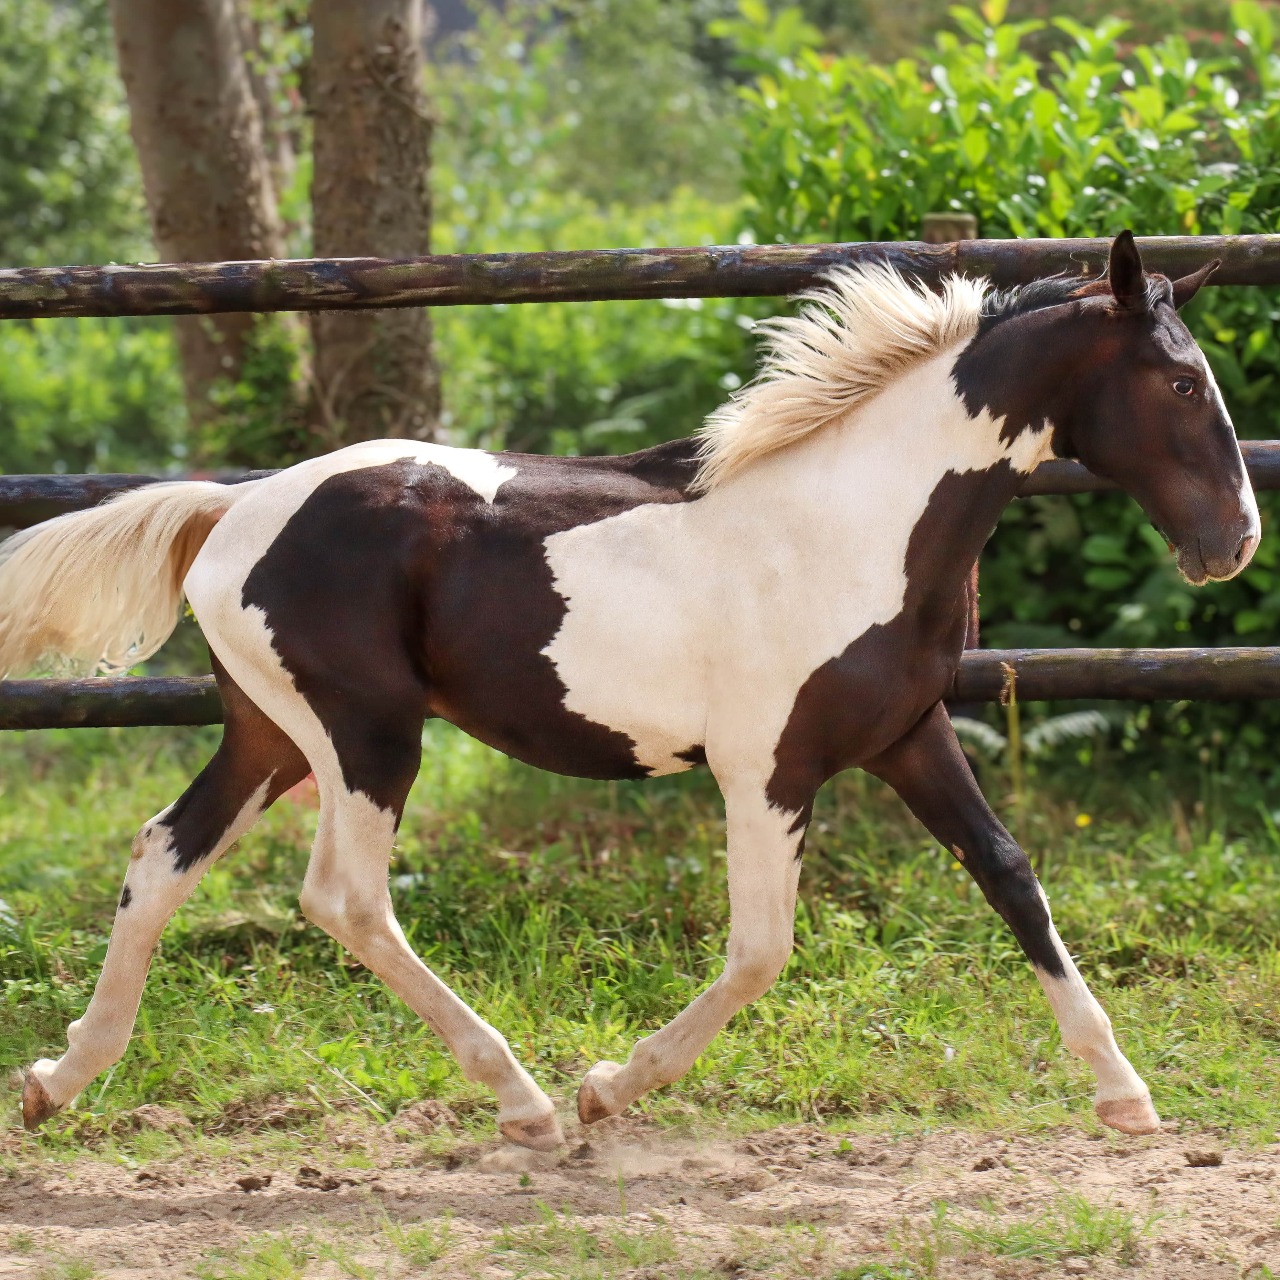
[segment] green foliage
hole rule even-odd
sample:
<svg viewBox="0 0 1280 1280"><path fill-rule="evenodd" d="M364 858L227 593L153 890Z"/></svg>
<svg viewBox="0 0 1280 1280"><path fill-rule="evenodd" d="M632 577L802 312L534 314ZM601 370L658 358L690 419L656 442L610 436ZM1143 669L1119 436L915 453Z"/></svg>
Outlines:
<svg viewBox="0 0 1280 1280"><path fill-rule="evenodd" d="M800 0L799 11L822 30L824 46L834 50L856 49L881 63L911 54L947 24L954 0L838 0ZM1092 27L1109 16L1117 16L1131 24L1127 37L1134 42L1153 42L1170 33L1185 33L1198 51L1213 51L1222 39L1223 0L1072 0L1069 5L1060 0L1017 0L1016 11L1020 17L1048 19L1067 10L1076 20ZM1030 44L1038 54L1062 46L1051 28L1032 35Z"/></svg>
<svg viewBox="0 0 1280 1280"><path fill-rule="evenodd" d="M455 440L498 448L569 453L620 452L692 432L704 415L750 372L750 350L738 302L690 301L529 305L442 309L435 317L446 404L445 425ZM577 158L601 146L598 121L563 88L566 61L583 72L577 93L605 94L588 70L605 58L594 46L575 47L570 36L604 20L605 8L588 5L570 27L539 26L544 6L525 3L506 17L487 9L465 41L458 61L439 68L436 101L441 117L434 174L437 197L435 248L442 252L482 252L724 242L738 217L736 206L678 186L661 200L604 200L598 185L607 176L602 168L587 192L574 186ZM614 156L607 183L636 194L640 160Z"/></svg>
<svg viewBox="0 0 1280 1280"><path fill-rule="evenodd" d="M0 7L0 120L0 260L6 267L103 260L118 254L134 257L146 242L146 219L128 133L127 114L115 65L105 0L83 0L71 6L49 0L4 0Z"/></svg>
<svg viewBox="0 0 1280 1280"><path fill-rule="evenodd" d="M703 27L730 9L731 0L515 0L502 6L477 5L477 27L458 38L437 64L431 89L441 114L439 159L487 176L490 199L530 200L535 189L580 195L596 205L653 203L690 183L712 198L732 200L736 187L738 157L734 141L731 91L706 66ZM473 196L479 187L468 179Z"/></svg>
<svg viewBox="0 0 1280 1280"><path fill-rule="evenodd" d="M148 230L104 1L95 0L69 5L47 0L5 0L0 3L0 118L0 265L11 266L133 260L147 256ZM163 321L107 319L0 322L0 470L23 472L141 470L178 463L183 456L185 423L170 324Z"/></svg>
<svg viewBox="0 0 1280 1280"><path fill-rule="evenodd" d="M744 167L753 229L764 240L913 238L926 212L951 208L977 213L985 236L1109 234L1116 226L1133 225L1150 234L1272 230L1276 222L1274 158L1280 105L1270 93L1278 72L1267 10L1248 0L1233 6L1235 26L1250 34L1237 53L1209 62L1195 60L1181 36L1115 56L1125 23L1110 18L1093 30L1065 17L1053 20L1073 46L1043 65L1021 47L1040 22L993 23L971 9L951 11L960 33L942 32L932 55L879 66L854 55L832 58L795 44L746 92ZM745 16L736 26L756 57L788 17L786 10L764 27Z"/></svg>
<svg viewBox="0 0 1280 1280"><path fill-rule="evenodd" d="M202 467L282 467L319 452L307 427L301 378L305 360L303 352L306 331L294 316L259 315L247 338L238 380L220 379L210 394L218 414L202 432L196 447L192 449L193 460Z"/></svg>
<svg viewBox="0 0 1280 1280"><path fill-rule="evenodd" d="M986 237L1109 235L1128 225L1143 234L1273 232L1280 228L1280 60L1270 11L1252 0L1230 6L1234 42L1223 41L1221 57L1198 60L1181 34L1120 53L1125 23L1107 17L1095 29L1061 16L1051 26L1069 44L1041 63L1024 48L1043 23L1004 21L1004 0L951 11L959 33L942 32L932 53L880 66L856 55L831 57L795 41L794 14L766 15L753 0L745 0L733 33L753 61L772 47L779 54L745 94L743 160L751 229L770 241L905 239L917 237L924 212L952 209L974 212ZM1269 639L1280 623L1280 575L1274 538L1266 536L1254 567L1240 579L1195 592L1180 580L1166 550L1135 504L1116 494L1078 498L1039 497L1013 505L982 562L987 644L1226 643ZM1213 363L1242 436L1269 437L1277 433L1269 406L1280 363L1280 297L1274 289L1209 289L1187 315ZM1277 503L1264 496L1264 522L1272 525Z"/></svg>
<svg viewBox="0 0 1280 1280"><path fill-rule="evenodd" d="M185 413L169 324L165 321L51 319L29 322L0 322L0 471L22 473L103 471L145 471L158 466L180 464L185 455Z"/></svg>
<svg viewBox="0 0 1280 1280"><path fill-rule="evenodd" d="M439 357L447 375L445 424L455 439L488 447L568 454L620 453L693 432L703 417L751 372L751 353L741 305L731 301L692 299L640 302L498 306L440 311L435 319ZM507 249L579 245L609 247L625 244L720 240L729 220L687 193L679 193L669 206L636 211L617 207L601 212L569 197L532 199L522 212L525 224L500 243ZM539 229L528 225L541 215L545 220Z"/></svg>

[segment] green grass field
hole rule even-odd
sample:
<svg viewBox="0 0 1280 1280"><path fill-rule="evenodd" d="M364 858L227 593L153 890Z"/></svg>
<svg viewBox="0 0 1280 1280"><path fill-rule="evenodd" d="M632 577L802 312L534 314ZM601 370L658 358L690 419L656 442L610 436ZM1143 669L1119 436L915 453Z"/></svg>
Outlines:
<svg viewBox="0 0 1280 1280"><path fill-rule="evenodd" d="M855 1130L907 1132L952 1125L1009 1132L1092 1124L1088 1070L1065 1053L1036 983L1011 938L966 877L877 782L851 774L823 791L806 855L795 955L773 992L733 1022L689 1076L641 1104L657 1121L717 1118L742 1129L804 1118ZM392 868L396 905L410 942L495 1026L552 1095L568 1103L591 1062L624 1055L635 1038L673 1016L720 967L727 929L722 817L717 793L706 775L619 786L557 779L518 766L449 730L433 725ZM1203 780L1175 801L1164 782L1066 763L1052 785L1045 765L1010 822L1041 869L1058 923L1164 1117L1216 1128L1243 1145L1272 1141L1280 1124L1280 836L1270 815L1226 782ZM416 1098L442 1098L479 1134L492 1134L493 1100L465 1080L435 1038L372 977L299 917L296 904L315 812L284 801L211 872L165 934L126 1059L86 1092L44 1141L71 1151L144 1101L179 1107L200 1127L224 1130L263 1110L284 1108L298 1123L355 1105L382 1119ZM0 744L0 1063L7 1071L63 1049L65 1024L81 1012L93 986L135 828L180 793L216 741L214 730L105 730L8 736Z"/></svg>

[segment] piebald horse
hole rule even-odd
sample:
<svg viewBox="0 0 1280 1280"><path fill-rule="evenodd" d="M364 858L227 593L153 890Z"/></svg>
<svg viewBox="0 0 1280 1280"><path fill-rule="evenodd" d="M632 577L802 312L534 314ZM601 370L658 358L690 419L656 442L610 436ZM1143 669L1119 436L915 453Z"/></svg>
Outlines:
<svg viewBox="0 0 1280 1280"><path fill-rule="evenodd" d="M123 670L154 652L173 629L184 592L207 638L226 714L222 744L189 789L137 833L102 973L85 1014L68 1027L66 1053L30 1067L22 1096L25 1124L36 1128L125 1053L153 951L167 921L212 864L279 795L313 770L320 790L319 824L300 895L301 910L379 976L444 1039L466 1075L498 1095L500 1130L514 1142L545 1150L563 1141L554 1106L502 1038L412 952L394 916L387 871L398 821L420 762L423 721L438 716L507 754L550 771L598 779L643 778L708 766L726 800L731 925L724 971L670 1023L637 1043L625 1064L595 1063L577 1093L582 1122L617 1114L649 1090L680 1078L733 1015L768 990L789 958L803 839L817 789L852 765L883 778L972 877L1028 955L1068 1045L1097 1075L1096 1110L1103 1123L1132 1134L1158 1128L1151 1098L1059 937L1031 864L980 794L943 708L965 641L969 569L1025 475L1048 457L1075 457L1137 498L1195 585L1239 573L1259 541L1258 512L1227 411L1205 359L1177 314L1217 264L1175 281L1145 272L1129 232L1115 239L1102 279L1049 278L1005 294L956 276L935 293L881 265L835 270L796 315L771 322L761 375L711 417L702 435L621 457L521 456L399 440L362 443L240 485L159 483L16 535L0 569L0 672L22 671L53 656L101 670Z"/></svg>

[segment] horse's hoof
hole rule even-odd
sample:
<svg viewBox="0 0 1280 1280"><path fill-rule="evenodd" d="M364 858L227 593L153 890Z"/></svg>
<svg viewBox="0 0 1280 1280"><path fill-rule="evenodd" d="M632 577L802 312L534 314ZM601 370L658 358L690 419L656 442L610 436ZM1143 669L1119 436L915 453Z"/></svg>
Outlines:
<svg viewBox="0 0 1280 1280"><path fill-rule="evenodd" d="M499 1123L499 1128L505 1138L513 1143L532 1150L543 1152L553 1151L566 1143L557 1117L552 1114L527 1121L510 1120Z"/></svg>
<svg viewBox="0 0 1280 1280"><path fill-rule="evenodd" d="M22 1098L23 1124L26 1131L35 1131L47 1120L61 1109L51 1098L33 1070L28 1070L25 1077Z"/></svg>
<svg viewBox="0 0 1280 1280"><path fill-rule="evenodd" d="M1154 1134L1160 1130L1160 1121L1148 1094L1133 1098L1100 1101L1095 1104L1095 1111L1099 1119L1107 1126L1130 1135Z"/></svg>
<svg viewBox="0 0 1280 1280"><path fill-rule="evenodd" d="M591 1124L620 1112L623 1108L609 1103L602 1092L602 1086L607 1090L608 1082L622 1069L619 1064L603 1061L598 1063L589 1070L581 1083L577 1097L579 1119L584 1124Z"/></svg>

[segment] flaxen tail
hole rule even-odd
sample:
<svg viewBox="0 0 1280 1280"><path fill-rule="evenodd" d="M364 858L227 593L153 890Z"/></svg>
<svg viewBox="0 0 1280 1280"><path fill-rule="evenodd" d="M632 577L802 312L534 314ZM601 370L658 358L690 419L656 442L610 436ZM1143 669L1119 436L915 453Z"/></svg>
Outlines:
<svg viewBox="0 0 1280 1280"><path fill-rule="evenodd" d="M217 520L253 485L229 485L193 481L160 483L129 491L93 509L63 515L15 535L0 547L0 677L22 673L49 662L81 671L122 671L153 654L171 634L180 616L183 580Z"/></svg>

